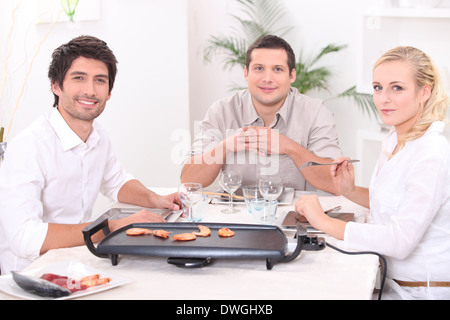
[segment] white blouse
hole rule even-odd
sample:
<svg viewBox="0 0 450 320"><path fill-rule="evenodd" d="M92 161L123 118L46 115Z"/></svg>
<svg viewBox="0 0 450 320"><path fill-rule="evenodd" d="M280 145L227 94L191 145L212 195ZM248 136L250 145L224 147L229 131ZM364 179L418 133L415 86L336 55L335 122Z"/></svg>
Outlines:
<svg viewBox="0 0 450 320"><path fill-rule="evenodd" d="M345 230L344 247L350 249L375 251L386 256L388 264L388 278L406 281L450 281L450 145L443 134L445 122L434 122L424 136L416 140L408 142L404 148L393 157L388 159L397 144L397 135L393 129L383 144L381 153L370 184L370 211L375 224L348 223ZM450 288L401 288L390 280L389 285L403 298L433 298L450 299Z"/></svg>

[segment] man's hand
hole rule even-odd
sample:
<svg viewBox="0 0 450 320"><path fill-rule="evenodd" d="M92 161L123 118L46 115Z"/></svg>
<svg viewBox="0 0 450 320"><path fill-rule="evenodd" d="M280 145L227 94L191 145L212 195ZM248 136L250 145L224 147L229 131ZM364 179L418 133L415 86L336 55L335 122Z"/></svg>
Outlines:
<svg viewBox="0 0 450 320"><path fill-rule="evenodd" d="M155 194L154 198L152 200L154 204L154 207L157 208L166 209L164 208L170 209L174 211L178 211L182 208L182 204L180 199L178 193L174 193L167 195L163 196Z"/></svg>
<svg viewBox="0 0 450 320"><path fill-rule="evenodd" d="M109 226L112 232L113 231L117 230L125 226L136 223L166 223L165 219L161 217L161 215L154 213L144 209L134 214L122 219L116 220L109 220Z"/></svg>
<svg viewBox="0 0 450 320"><path fill-rule="evenodd" d="M48 229L46 237L39 253L43 254L52 249L65 248L84 245L84 241L82 233L83 228L89 225L90 223L71 225L54 224L50 223ZM114 231L131 224L138 223L163 223L166 221L159 214L153 213L146 210L142 210L123 219L115 220L108 220L109 230ZM102 232L97 232L92 239L94 243L101 240L104 236Z"/></svg>
<svg viewBox="0 0 450 320"><path fill-rule="evenodd" d="M292 140L281 134L276 130L270 128L264 127L244 127L236 136L237 143L242 146L247 150L249 150L259 155L287 154L287 146Z"/></svg>
<svg viewBox="0 0 450 320"><path fill-rule="evenodd" d="M163 209L167 208L173 210L179 210L182 205L177 193L172 194L163 196L157 194L145 187L142 183L137 180L130 180L122 186L119 192L118 197L118 202L125 203L135 205L147 208L159 208Z"/></svg>

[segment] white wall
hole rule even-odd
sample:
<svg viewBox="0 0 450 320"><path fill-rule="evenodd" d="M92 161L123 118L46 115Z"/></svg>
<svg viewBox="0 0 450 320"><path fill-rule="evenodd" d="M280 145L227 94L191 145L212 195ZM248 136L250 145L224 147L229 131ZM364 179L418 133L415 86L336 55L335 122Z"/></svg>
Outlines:
<svg viewBox="0 0 450 320"><path fill-rule="evenodd" d="M57 23L42 46L31 71L25 91L20 103L8 141L41 114L52 110L53 98L50 89L47 73L52 51L60 45L67 42L74 37L85 34L96 36L106 41L119 60L119 70L112 96L99 120L108 131L116 151L125 168L149 186L176 187L179 182L179 166L172 161L172 152L178 142L172 140L172 133L182 130L187 133L189 129L189 108L186 0L101 0L101 18L97 21L80 22L75 24ZM37 13L34 7L34 0L2 0L0 4L0 82L3 77L8 33L12 24L11 14L15 4L20 3L16 16L16 25L12 38L12 55L8 63L8 79L0 103L0 125L7 127L17 98L32 57L36 51L38 45L48 31L50 24L36 24Z"/></svg>

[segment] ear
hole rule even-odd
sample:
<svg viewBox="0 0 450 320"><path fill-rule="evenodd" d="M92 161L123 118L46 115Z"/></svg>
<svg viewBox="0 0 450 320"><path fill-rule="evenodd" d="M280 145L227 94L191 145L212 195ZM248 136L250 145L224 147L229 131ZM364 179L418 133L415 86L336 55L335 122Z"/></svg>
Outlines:
<svg viewBox="0 0 450 320"><path fill-rule="evenodd" d="M431 93L432 91L430 86L429 85L425 85L422 89L421 92L421 96L420 96L422 103L425 103L431 97Z"/></svg>
<svg viewBox="0 0 450 320"><path fill-rule="evenodd" d="M295 82L296 78L296 70L295 68L291 71L290 78L290 82L291 84Z"/></svg>
<svg viewBox="0 0 450 320"><path fill-rule="evenodd" d="M55 82L53 82L51 87L52 89L52 91L55 95L59 96L62 91L61 87L60 86L56 80Z"/></svg>
<svg viewBox="0 0 450 320"><path fill-rule="evenodd" d="M246 66L244 68L244 76L247 81L248 79L248 70Z"/></svg>

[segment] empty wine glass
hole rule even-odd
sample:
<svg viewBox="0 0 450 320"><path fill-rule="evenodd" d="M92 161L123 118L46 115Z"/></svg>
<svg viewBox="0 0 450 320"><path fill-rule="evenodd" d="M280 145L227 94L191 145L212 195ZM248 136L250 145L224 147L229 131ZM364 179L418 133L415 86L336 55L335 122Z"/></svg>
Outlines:
<svg viewBox="0 0 450 320"><path fill-rule="evenodd" d="M192 213L191 215L192 207L198 203L203 200L203 191L202 184L196 183L184 183L179 186L178 194L180 198L184 205L187 209L187 212L185 212L186 218L188 221L192 221Z"/></svg>
<svg viewBox="0 0 450 320"><path fill-rule="evenodd" d="M240 187L242 179L241 175L237 172L231 171L222 171L220 174L219 180L219 184L223 190L229 194L229 205L228 209L225 209L221 211L224 213L228 213L228 214L240 212L240 210L233 208L233 198L232 196L235 191Z"/></svg>
<svg viewBox="0 0 450 320"><path fill-rule="evenodd" d="M264 213L269 216L266 218L272 219L275 215L277 210L278 204L278 198L281 194L283 190L283 185L281 179L275 176L262 176L259 182L259 189L261 194L268 203L268 210Z"/></svg>
<svg viewBox="0 0 450 320"><path fill-rule="evenodd" d="M283 186L282 182L280 178L276 176L263 176L260 178L259 185L259 189L262 196L268 201L272 201L277 200L277 199L281 194L283 190Z"/></svg>

